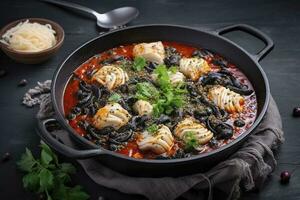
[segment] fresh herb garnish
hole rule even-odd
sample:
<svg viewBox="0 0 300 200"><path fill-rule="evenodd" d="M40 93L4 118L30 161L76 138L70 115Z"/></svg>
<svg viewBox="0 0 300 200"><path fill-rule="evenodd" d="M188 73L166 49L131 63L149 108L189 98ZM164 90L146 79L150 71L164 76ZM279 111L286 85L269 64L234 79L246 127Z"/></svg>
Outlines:
<svg viewBox="0 0 300 200"><path fill-rule="evenodd" d="M136 83L136 93L135 97L138 99L149 101L153 104L153 111L155 117L159 117L162 113L169 114L175 109L184 106L184 94L187 93L183 83L180 83L175 86L171 84L170 78L169 74L175 72L176 67L171 68L167 69L166 65L158 65L154 71L154 72L157 77L156 81L160 89L158 89L152 84L148 82Z"/></svg>
<svg viewBox="0 0 300 200"><path fill-rule="evenodd" d="M121 95L120 95L117 93L113 93L108 99L109 102L117 102L122 98Z"/></svg>
<svg viewBox="0 0 300 200"><path fill-rule="evenodd" d="M170 72L174 74L175 73L179 70L178 69L176 66L172 66L167 70Z"/></svg>
<svg viewBox="0 0 300 200"><path fill-rule="evenodd" d="M199 146L199 143L195 134L195 132L190 131L185 134L183 139L185 144L185 150L188 152L192 151Z"/></svg>
<svg viewBox="0 0 300 200"><path fill-rule="evenodd" d="M144 70L142 69L146 66L146 62L145 58L141 57L137 57L134 59L133 66L132 66L135 71L139 71Z"/></svg>
<svg viewBox="0 0 300 200"><path fill-rule="evenodd" d="M157 81L159 86L161 90L161 95L159 99L154 105L154 116L158 117L161 113L170 114L174 109L182 107L184 104L184 94L187 92L183 84L178 84L177 86L173 86L171 83L167 67L164 65L158 65L154 71L154 72L157 76Z"/></svg>
<svg viewBox="0 0 300 200"><path fill-rule="evenodd" d="M155 86L148 82L141 82L136 84L136 93L135 97L138 99L143 100L156 101L159 97L160 96L159 92L156 88Z"/></svg>
<svg viewBox="0 0 300 200"><path fill-rule="evenodd" d="M149 126L148 126L146 130L152 134L156 132L158 129L158 125L157 124L153 124Z"/></svg>
<svg viewBox="0 0 300 200"><path fill-rule="evenodd" d="M52 151L46 144L41 144L41 155L40 159L35 159L30 150L26 148L26 152L22 156L20 160L17 164L20 170L21 170L27 173L23 177L23 184L24 188L30 191L34 192L38 194L42 194L46 196L48 200L85 200L89 198L89 195L82 190L81 186L77 186L73 187L65 185L71 182L70 174L74 174L76 170L72 164L68 163L59 163L56 155Z"/></svg>

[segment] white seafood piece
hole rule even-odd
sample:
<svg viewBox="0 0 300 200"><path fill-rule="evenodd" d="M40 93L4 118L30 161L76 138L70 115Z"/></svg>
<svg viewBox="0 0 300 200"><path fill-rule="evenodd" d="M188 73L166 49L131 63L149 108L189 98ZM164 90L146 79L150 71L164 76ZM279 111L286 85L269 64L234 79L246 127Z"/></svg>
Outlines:
<svg viewBox="0 0 300 200"><path fill-rule="evenodd" d="M178 123L175 129L174 134L179 138L184 140L184 139L186 136L186 134L191 132L194 134L198 141L198 143L202 145L207 143L213 137L213 133L206 128L201 124L197 122L194 118L190 117L189 117Z"/></svg>
<svg viewBox="0 0 300 200"><path fill-rule="evenodd" d="M245 101L244 97L237 93L232 91L229 89L223 86L216 86L212 88L211 88L208 93L208 98L211 100L219 107L226 110L227 112L231 113L242 112L244 108L244 105Z"/></svg>
<svg viewBox="0 0 300 200"><path fill-rule="evenodd" d="M145 115L151 115L153 111L153 107L148 101L142 100L138 100L133 106L133 108L140 116Z"/></svg>
<svg viewBox="0 0 300 200"><path fill-rule="evenodd" d="M202 75L210 71L211 68L205 60L201 58L182 58L180 61L180 72L181 72L186 76L193 80L193 81L197 81Z"/></svg>
<svg viewBox="0 0 300 200"><path fill-rule="evenodd" d="M155 133L151 134L149 132L145 131L140 138L137 143L140 150L145 151L151 151L157 154L162 154L167 152L171 150L174 144L174 139L170 130L167 126L163 125L160 125L158 130Z"/></svg>
<svg viewBox="0 0 300 200"><path fill-rule="evenodd" d="M116 103L110 103L99 109L93 118L93 125L98 129L100 129L111 126L112 127L117 130L118 129L126 124L127 124L131 117L127 110L124 109L120 104Z"/></svg>
<svg viewBox="0 0 300 200"><path fill-rule="evenodd" d="M142 57L146 59L148 61L153 62L158 64L162 64L164 63L165 53L164 47L161 41L157 41L159 42L145 43L140 43L134 46L133 51L133 56L136 57Z"/></svg>
<svg viewBox="0 0 300 200"><path fill-rule="evenodd" d="M172 85L178 85L176 84L181 83L185 81L185 77L183 73L179 72L175 72L177 73L171 73L170 76L170 80Z"/></svg>
<svg viewBox="0 0 300 200"><path fill-rule="evenodd" d="M185 77L183 73L179 72L175 72L175 73L168 71L169 77L170 77L170 81L172 85L176 85L185 81ZM157 74L153 73L151 76L152 79L155 83L157 79Z"/></svg>
<svg viewBox="0 0 300 200"><path fill-rule="evenodd" d="M120 67L113 65L108 65L101 67L93 76L93 80L95 80L101 84L105 86L110 90L112 90L124 84L128 80L128 76L126 72Z"/></svg>

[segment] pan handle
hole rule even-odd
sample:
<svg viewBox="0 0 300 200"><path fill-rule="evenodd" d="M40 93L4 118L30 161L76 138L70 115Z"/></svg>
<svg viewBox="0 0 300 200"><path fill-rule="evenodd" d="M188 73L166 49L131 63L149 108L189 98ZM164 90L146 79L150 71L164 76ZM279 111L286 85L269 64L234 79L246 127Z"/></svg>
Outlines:
<svg viewBox="0 0 300 200"><path fill-rule="evenodd" d="M46 125L47 123L52 122L56 122L57 120L53 118L48 118L50 119L43 119L45 120L38 119L38 132L43 140L43 141L49 145L54 149L64 155L71 158L82 159L84 159L94 157L100 155L105 153L100 149L82 150L77 150L70 147L60 142L52 136L52 134L47 130Z"/></svg>
<svg viewBox="0 0 300 200"><path fill-rule="evenodd" d="M265 46L261 51L256 54L252 55L252 56L256 61L260 61L261 60L273 49L274 45L273 40L261 31L249 25L245 24L237 24L229 26L216 30L216 33L221 36L222 35L226 33L239 30L249 34L259 39L264 42Z"/></svg>

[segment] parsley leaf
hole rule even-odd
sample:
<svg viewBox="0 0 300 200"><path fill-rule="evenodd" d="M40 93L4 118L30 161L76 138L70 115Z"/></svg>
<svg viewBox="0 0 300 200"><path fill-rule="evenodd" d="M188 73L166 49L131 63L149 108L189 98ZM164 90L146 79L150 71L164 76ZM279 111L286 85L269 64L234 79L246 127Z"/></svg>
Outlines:
<svg viewBox="0 0 300 200"><path fill-rule="evenodd" d="M45 168L42 168L39 174L40 183L40 187L42 191L45 191L53 188L54 184L54 180L53 180L54 178L52 172Z"/></svg>
<svg viewBox="0 0 300 200"><path fill-rule="evenodd" d="M22 179L24 188L30 191L37 193L42 193L46 195L48 200L62 200L60 199L69 200L87 200L90 196L84 192L80 186L70 187L65 185L71 181L70 174L75 174L75 168L72 164L66 163L59 163L57 157L51 149L45 144L41 144L41 150L40 159L35 159L30 150L26 148L26 152L22 155L20 160L17 164L20 170L26 172Z"/></svg>
<svg viewBox="0 0 300 200"><path fill-rule="evenodd" d="M168 69L165 65L158 65L154 71L154 73L157 77L157 81L158 89L152 84L148 82L136 83L136 93L135 98L142 100L146 100L151 102L153 106L153 111L155 117L159 117L162 113L169 114L175 110L173 109L179 108L183 106L185 102L185 96L184 96L187 92L183 83L179 84L175 86L172 85L170 79L170 73L176 72L177 68L176 67L172 67Z"/></svg>
<svg viewBox="0 0 300 200"><path fill-rule="evenodd" d="M183 139L185 143L185 150L189 152L192 151L199 146L199 143L195 134L195 132L191 131L190 131L185 134Z"/></svg>
<svg viewBox="0 0 300 200"><path fill-rule="evenodd" d="M121 95L120 95L117 93L113 93L108 99L109 102L117 102L122 98Z"/></svg>
<svg viewBox="0 0 300 200"><path fill-rule="evenodd" d="M56 187L58 188L54 190L53 195L54 199L72 200L84 200L89 198L89 195L82 191L82 187L78 185L72 188L64 185L59 185L59 187Z"/></svg>
<svg viewBox="0 0 300 200"><path fill-rule="evenodd" d="M153 124L149 126L149 128L148 126L146 130L152 134L156 132L158 129L158 128L157 124Z"/></svg>
<svg viewBox="0 0 300 200"><path fill-rule="evenodd" d="M159 101L157 101L154 105L154 116L159 117L162 113L169 114L177 108L179 108L183 106L185 102L185 98L184 94L187 93L186 89L185 89L183 84L179 84L175 86L172 85L170 79L169 74L169 70L173 70L174 72L174 69L169 69L164 65L158 65L154 71L154 72L157 76L157 81L162 92Z"/></svg>
<svg viewBox="0 0 300 200"><path fill-rule="evenodd" d="M80 200L87 199L89 198L89 194L88 196L85 192L82 191L82 187L77 185L78 186L72 187L74 188L69 188L68 195L68 200Z"/></svg>
<svg viewBox="0 0 300 200"><path fill-rule="evenodd" d="M18 167L23 171L27 172L31 172L34 166L37 162L34 158L30 150L26 148L26 152L22 155L21 160L18 162L17 163Z"/></svg>
<svg viewBox="0 0 300 200"><path fill-rule="evenodd" d="M24 176L22 180L23 182L24 188L29 190L32 191L37 191L39 188L39 184L40 180L39 175L37 172L31 172L33 173L29 173Z"/></svg>
<svg viewBox="0 0 300 200"><path fill-rule="evenodd" d="M143 100L147 100L154 101L158 99L160 94L159 95L159 91L155 88L155 86L148 82L143 82L141 83L137 83L136 85L136 89L137 91L135 97L138 99Z"/></svg>
<svg viewBox="0 0 300 200"><path fill-rule="evenodd" d="M40 145L42 149L42 155L43 153L43 152L52 157L52 159L57 166L58 164L58 159L57 157L50 148L49 146L44 143L43 143Z"/></svg>
<svg viewBox="0 0 300 200"><path fill-rule="evenodd" d="M174 74L178 71L178 68L174 66L173 66L169 68L168 71Z"/></svg>
<svg viewBox="0 0 300 200"><path fill-rule="evenodd" d="M165 65L160 65L155 68L154 73L157 74L157 78L158 78L157 80L159 85L162 90L167 90L171 88L172 86L170 80L169 73L168 75L168 70Z"/></svg>
<svg viewBox="0 0 300 200"><path fill-rule="evenodd" d="M137 57L134 59L133 66L132 66L135 71L139 71L144 70L142 69L146 66L146 62L145 58L141 57Z"/></svg>
<svg viewBox="0 0 300 200"><path fill-rule="evenodd" d="M75 167L71 164L69 163L62 163L61 166L61 170L66 173L70 174L74 174L76 171Z"/></svg>
<svg viewBox="0 0 300 200"><path fill-rule="evenodd" d="M59 183L52 193L53 200L54 199L62 199L67 200L68 192L69 187L68 187L61 183Z"/></svg>
<svg viewBox="0 0 300 200"><path fill-rule="evenodd" d="M54 159L52 157L47 151L43 150L41 152L41 161L42 165L46 166Z"/></svg>

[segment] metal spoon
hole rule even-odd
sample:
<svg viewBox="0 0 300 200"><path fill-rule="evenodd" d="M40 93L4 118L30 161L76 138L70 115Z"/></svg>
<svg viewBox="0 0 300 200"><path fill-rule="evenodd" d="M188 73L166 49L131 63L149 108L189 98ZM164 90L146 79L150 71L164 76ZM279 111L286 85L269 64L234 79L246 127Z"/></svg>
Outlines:
<svg viewBox="0 0 300 200"><path fill-rule="evenodd" d="M105 13L101 14L91 9L77 4L64 1L60 0L41 0L43 1L65 7L71 8L85 12L94 15L97 19L97 24L99 27L108 28L114 28L125 25L126 24L138 16L139 12L136 8L132 7L123 7L115 9Z"/></svg>

